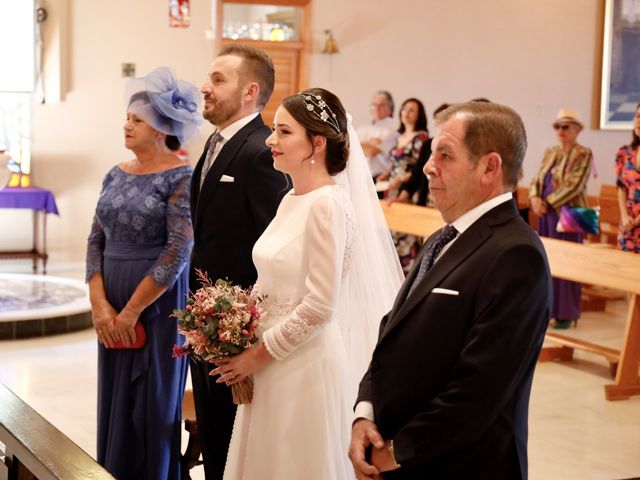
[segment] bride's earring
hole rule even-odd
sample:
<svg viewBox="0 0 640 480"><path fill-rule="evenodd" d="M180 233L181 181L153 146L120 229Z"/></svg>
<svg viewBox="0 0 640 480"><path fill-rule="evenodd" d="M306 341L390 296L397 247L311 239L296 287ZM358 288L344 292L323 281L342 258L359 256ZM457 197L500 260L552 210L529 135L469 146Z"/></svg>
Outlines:
<svg viewBox="0 0 640 480"><path fill-rule="evenodd" d="M315 164L315 159L312 159L310 162L312 165Z"/></svg>

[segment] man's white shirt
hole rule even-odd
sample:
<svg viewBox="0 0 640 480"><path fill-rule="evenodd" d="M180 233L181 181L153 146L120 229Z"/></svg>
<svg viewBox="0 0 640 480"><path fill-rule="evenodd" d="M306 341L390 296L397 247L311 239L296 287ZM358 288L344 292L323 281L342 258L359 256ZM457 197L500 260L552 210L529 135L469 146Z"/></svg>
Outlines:
<svg viewBox="0 0 640 480"><path fill-rule="evenodd" d="M222 136L222 140L219 141L212 155L211 166L214 162L223 147L235 134L259 115L259 112L255 112L244 117L236 121L229 125L224 129L219 131L220 135Z"/></svg>

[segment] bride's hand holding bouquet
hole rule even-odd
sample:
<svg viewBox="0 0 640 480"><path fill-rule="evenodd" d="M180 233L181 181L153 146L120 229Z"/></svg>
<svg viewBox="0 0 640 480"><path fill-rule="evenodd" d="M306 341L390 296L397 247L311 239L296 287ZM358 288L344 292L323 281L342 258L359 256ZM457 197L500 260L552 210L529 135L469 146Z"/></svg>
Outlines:
<svg viewBox="0 0 640 480"><path fill-rule="evenodd" d="M268 352L264 344L260 343L252 348L248 348L238 355L223 359L214 361L218 368L211 371L210 375L221 375L216 383L225 383L232 386L243 381L248 377L260 369L275 360Z"/></svg>
<svg viewBox="0 0 640 480"><path fill-rule="evenodd" d="M217 383L224 382L231 386L234 404L251 403L253 391L253 379L251 374L268 362L271 358L263 344L258 344L257 330L260 319L262 298L252 289L243 289L223 280L211 281L206 273L197 271L202 287L190 296L184 309L174 311L174 316L178 318L178 329L185 337L185 345L174 347L174 356L191 355L200 360L216 364L210 375L221 375Z"/></svg>

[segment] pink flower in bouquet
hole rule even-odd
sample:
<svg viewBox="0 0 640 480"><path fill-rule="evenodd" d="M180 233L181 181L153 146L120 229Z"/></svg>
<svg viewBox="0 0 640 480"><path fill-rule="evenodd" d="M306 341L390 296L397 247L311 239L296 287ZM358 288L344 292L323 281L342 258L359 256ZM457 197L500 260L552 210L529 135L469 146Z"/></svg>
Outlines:
<svg viewBox="0 0 640 480"><path fill-rule="evenodd" d="M230 342L231 340L231 332L228 330L223 330L219 329L219 339L224 342Z"/></svg>
<svg viewBox="0 0 640 480"><path fill-rule="evenodd" d="M254 305L250 305L249 307L249 311L251 315L256 321L260 319L261 313L260 309L259 309Z"/></svg>
<svg viewBox="0 0 640 480"><path fill-rule="evenodd" d="M189 354L190 353L190 349L183 346L175 345L174 345L172 354L173 358L178 358Z"/></svg>

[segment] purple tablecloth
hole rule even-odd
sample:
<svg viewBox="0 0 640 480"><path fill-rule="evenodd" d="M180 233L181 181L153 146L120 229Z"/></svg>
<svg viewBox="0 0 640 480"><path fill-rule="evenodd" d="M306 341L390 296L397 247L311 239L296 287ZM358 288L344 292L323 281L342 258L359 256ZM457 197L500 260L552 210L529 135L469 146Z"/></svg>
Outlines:
<svg viewBox="0 0 640 480"><path fill-rule="evenodd" d="M58 215L58 211L54 196L50 191L35 187L8 187L0 190L0 208L22 208L36 210L41 210Z"/></svg>

